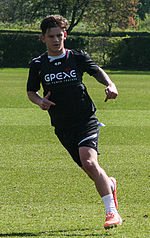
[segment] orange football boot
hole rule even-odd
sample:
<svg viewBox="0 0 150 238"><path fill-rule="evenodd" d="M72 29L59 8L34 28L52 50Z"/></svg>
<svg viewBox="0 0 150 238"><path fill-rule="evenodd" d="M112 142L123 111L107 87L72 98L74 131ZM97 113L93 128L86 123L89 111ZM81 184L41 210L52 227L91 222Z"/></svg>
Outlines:
<svg viewBox="0 0 150 238"><path fill-rule="evenodd" d="M121 225L122 225L122 220L121 216L117 213L109 213L106 215L106 219L104 224L104 228L107 229L113 228L118 226Z"/></svg>

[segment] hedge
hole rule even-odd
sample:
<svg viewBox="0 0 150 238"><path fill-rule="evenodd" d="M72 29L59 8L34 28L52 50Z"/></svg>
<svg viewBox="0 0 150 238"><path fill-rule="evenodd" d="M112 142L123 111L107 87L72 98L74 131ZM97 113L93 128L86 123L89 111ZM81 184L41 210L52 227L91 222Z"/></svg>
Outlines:
<svg viewBox="0 0 150 238"><path fill-rule="evenodd" d="M83 49L87 51L91 56L95 62L101 66L105 67L114 68L123 68L146 69L150 69L150 36L136 37L124 37L126 38L118 37L97 37L77 36L69 35L65 43L66 48L70 48ZM18 33L16 32L12 33L6 32L8 33L1 33L0 42L0 67L28 67L29 63L33 58L38 56L43 53L46 49L45 45L40 40L39 34Z"/></svg>
<svg viewBox="0 0 150 238"><path fill-rule="evenodd" d="M41 54L46 51L46 47L45 46L40 39L39 34L33 34L19 33L13 32L15 33L1 33L0 38L0 66L3 67L28 67L30 61ZM67 38L66 43L66 47L71 48L69 47L73 46L73 48L79 48L77 49L85 48L88 43L88 40L83 37L71 36Z"/></svg>
<svg viewBox="0 0 150 238"><path fill-rule="evenodd" d="M113 45L112 49L113 50L108 53L109 60L110 59L107 65L112 67L119 68L144 69L149 70L150 68L150 37L133 37L131 38L125 38Z"/></svg>
<svg viewBox="0 0 150 238"><path fill-rule="evenodd" d="M72 35L79 36L97 37L126 37L130 36L131 37L135 37L150 36L150 32L132 32L124 31L126 32L119 31L121 32L113 32L109 33L105 32L73 32L69 33Z"/></svg>
<svg viewBox="0 0 150 238"><path fill-rule="evenodd" d="M88 52L91 56L94 61L101 66L106 67L109 65L110 67L110 55L109 57L110 52L113 53L113 49L118 43L118 42L122 40L122 38L118 37L112 37L114 38L106 37L89 37L89 42L87 50Z"/></svg>
<svg viewBox="0 0 150 238"><path fill-rule="evenodd" d="M134 37L150 36L150 32L128 31L118 31L114 32L115 31L111 32L111 37L125 37L129 36ZM73 36L80 36L97 37L110 37L110 34L106 32L96 32L92 31L84 32L83 31L77 32L74 31L70 32L70 35ZM13 33L17 32L15 33L37 34L39 35L41 31L39 30L20 30L16 29L12 30L6 29L4 30L0 30L0 33L10 33L15 32Z"/></svg>

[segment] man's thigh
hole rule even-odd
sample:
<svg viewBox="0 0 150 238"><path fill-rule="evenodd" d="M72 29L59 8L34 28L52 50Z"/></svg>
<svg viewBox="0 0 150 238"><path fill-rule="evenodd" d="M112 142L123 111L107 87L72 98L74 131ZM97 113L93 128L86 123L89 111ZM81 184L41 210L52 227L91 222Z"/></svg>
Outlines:
<svg viewBox="0 0 150 238"><path fill-rule="evenodd" d="M70 130L67 131L55 130L55 132L58 138L62 144L67 150L70 154L74 161L81 167L82 167L82 163L80 157L79 151L83 151L82 147L88 147L89 149L91 148L93 152L93 154L98 154L98 144L99 128L98 124L95 122L93 122L91 126L91 127L85 125L79 130Z"/></svg>

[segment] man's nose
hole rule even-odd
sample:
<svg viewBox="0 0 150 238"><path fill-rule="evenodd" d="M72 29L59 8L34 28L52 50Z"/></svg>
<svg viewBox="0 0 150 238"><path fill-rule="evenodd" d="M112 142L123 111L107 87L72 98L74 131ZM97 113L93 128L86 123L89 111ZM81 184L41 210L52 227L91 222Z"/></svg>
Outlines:
<svg viewBox="0 0 150 238"><path fill-rule="evenodd" d="M54 41L59 41L59 39L56 35L54 38Z"/></svg>

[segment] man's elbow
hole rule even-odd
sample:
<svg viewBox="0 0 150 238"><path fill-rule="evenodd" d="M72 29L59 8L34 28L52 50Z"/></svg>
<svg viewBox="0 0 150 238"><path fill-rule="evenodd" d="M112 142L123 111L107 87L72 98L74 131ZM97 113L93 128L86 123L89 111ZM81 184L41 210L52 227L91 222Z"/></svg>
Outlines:
<svg viewBox="0 0 150 238"><path fill-rule="evenodd" d="M30 96L28 95L33 95L37 93L33 91L27 91L27 95Z"/></svg>
<svg viewBox="0 0 150 238"><path fill-rule="evenodd" d="M27 91L28 98L31 100L32 100L33 96L37 93L32 91Z"/></svg>

